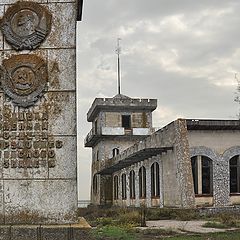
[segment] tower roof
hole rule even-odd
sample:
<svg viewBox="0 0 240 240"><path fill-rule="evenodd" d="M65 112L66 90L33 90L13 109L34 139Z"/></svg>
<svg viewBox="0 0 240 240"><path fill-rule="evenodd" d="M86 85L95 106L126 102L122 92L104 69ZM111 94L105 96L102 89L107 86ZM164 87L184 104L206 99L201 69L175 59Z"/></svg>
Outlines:
<svg viewBox="0 0 240 240"><path fill-rule="evenodd" d="M112 112L119 111L142 111L146 110L151 111L155 110L157 106L157 99L147 99L131 98L127 96L121 94L117 94L112 98L95 98L95 99L87 114L87 120L90 122L94 121L94 119L99 112L103 110L104 111L114 111Z"/></svg>

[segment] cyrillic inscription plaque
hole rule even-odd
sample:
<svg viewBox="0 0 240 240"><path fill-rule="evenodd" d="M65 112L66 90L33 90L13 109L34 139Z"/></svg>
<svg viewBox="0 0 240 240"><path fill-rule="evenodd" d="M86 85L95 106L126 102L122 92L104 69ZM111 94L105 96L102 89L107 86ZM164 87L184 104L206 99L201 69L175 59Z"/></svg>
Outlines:
<svg viewBox="0 0 240 240"><path fill-rule="evenodd" d="M53 136L48 136L48 113L43 111L44 112L13 112L10 107L4 106L1 110L0 118L3 120L0 128L2 133L2 137L0 140L0 151L2 152L3 166L5 168L39 168L40 166L45 167L53 168L56 164L56 149L62 148L63 142L59 140L55 141Z"/></svg>

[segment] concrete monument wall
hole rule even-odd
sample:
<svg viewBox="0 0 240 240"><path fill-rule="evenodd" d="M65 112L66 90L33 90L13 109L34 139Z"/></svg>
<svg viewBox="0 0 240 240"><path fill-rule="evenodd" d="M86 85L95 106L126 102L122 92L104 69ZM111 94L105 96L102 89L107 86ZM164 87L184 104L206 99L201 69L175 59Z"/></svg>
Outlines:
<svg viewBox="0 0 240 240"><path fill-rule="evenodd" d="M0 2L1 31L0 36L0 52L1 56L0 71L1 88L0 97L0 147L1 151L0 166L0 224L18 223L67 223L76 222L77 197L76 164L76 108L75 43L76 5L75 1L64 1L46 0L19 2L9 0Z"/></svg>

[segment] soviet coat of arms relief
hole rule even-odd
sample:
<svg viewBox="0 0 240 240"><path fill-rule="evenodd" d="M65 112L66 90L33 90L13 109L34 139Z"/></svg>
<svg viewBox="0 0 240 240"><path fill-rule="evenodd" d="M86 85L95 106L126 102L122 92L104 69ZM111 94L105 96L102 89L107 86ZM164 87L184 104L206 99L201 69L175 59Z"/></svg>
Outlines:
<svg viewBox="0 0 240 240"><path fill-rule="evenodd" d="M46 8L39 4L34 2L28 2L22 1L16 3L8 8L4 16L0 22L0 27L4 36L6 40L14 49L19 50L31 50L35 49L45 40L51 29L51 23L52 17L50 12Z"/></svg>
<svg viewBox="0 0 240 240"><path fill-rule="evenodd" d="M16 105L22 107L30 107L41 97L45 90L47 85L48 77L47 70L47 66L44 60L36 55L24 54L19 55L15 55L8 59L3 60L3 63L0 69L0 75L1 85L4 92L12 101Z"/></svg>
<svg viewBox="0 0 240 240"><path fill-rule="evenodd" d="M35 104L36 102L41 96L46 88L48 80L47 63L40 57L31 53L29 54L12 55L9 59L4 59L0 68L0 76L1 86L4 92L11 100L14 105L25 108L29 107ZM5 14L0 21L0 28L5 39L16 51L27 50L33 50L39 47L42 42L46 39L51 30L52 15L46 7L34 2L18 1L7 9Z"/></svg>

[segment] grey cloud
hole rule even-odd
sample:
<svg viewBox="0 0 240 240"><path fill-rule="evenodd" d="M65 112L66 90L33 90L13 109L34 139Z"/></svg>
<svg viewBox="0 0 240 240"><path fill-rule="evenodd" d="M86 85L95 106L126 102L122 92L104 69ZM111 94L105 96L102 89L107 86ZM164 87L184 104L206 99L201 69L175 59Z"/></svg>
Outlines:
<svg viewBox="0 0 240 240"><path fill-rule="evenodd" d="M91 151L83 148L83 137L90 131L91 125L86 122L86 114L95 97L100 95L111 97L116 94L117 77L116 72L116 55L114 51L117 37L122 37L122 54L121 58L122 76L122 93L134 97L142 97L157 98L160 106L154 120L158 127L177 117L200 118L235 118L239 107L233 102L235 86L231 85L234 81L234 70L240 71L239 29L240 21L240 3L235 0L204 0L200 1L186 0L107 0L103 1L95 0L87 0L84 4L83 22L79 23L78 44L78 78L79 90L78 135L81 140L79 144L79 190L81 199L89 198ZM165 120L161 111L169 111ZM217 82L225 84L217 86Z"/></svg>

